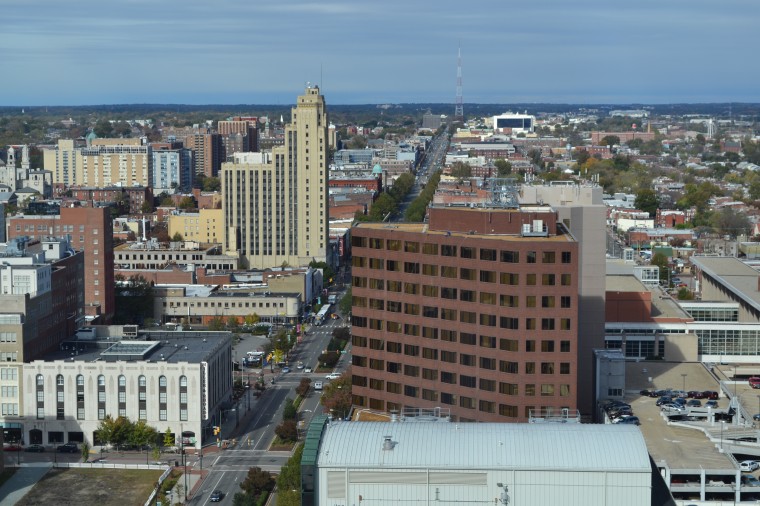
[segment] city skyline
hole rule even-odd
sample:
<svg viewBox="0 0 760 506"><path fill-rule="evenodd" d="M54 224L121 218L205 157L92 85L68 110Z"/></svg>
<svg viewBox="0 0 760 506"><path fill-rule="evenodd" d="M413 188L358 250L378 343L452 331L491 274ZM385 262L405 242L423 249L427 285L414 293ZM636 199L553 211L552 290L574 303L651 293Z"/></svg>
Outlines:
<svg viewBox="0 0 760 506"><path fill-rule="evenodd" d="M510 4L482 1L470 6L445 0L431 7L394 1L369 5L345 1L254 4L233 0L210 3L195 0L157 4L139 0L110 4L84 0L73 5L41 0L30 10L27 1L11 0L4 5L5 22L0 37L7 72L0 105L13 106L154 103L195 104L289 103L307 81L319 85L330 104L408 103L455 103L457 50L462 47L463 103L649 103L760 102L760 95L753 83L760 77L760 70L748 64L753 61L754 21L760 13L760 4L730 0L719 5L705 1L658 3L650 0L612 7L598 0L583 0L569 4Z"/></svg>

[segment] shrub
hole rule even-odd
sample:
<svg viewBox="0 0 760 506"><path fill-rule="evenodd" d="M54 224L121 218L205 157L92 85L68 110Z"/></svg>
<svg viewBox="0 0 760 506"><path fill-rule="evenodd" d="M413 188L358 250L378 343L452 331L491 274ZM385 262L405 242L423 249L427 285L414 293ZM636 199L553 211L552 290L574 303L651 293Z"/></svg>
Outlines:
<svg viewBox="0 0 760 506"><path fill-rule="evenodd" d="M288 419L283 421L281 424L276 427L275 432L276 434L281 440L289 442L293 442L297 441L298 434L297 433L297 425L295 419Z"/></svg>

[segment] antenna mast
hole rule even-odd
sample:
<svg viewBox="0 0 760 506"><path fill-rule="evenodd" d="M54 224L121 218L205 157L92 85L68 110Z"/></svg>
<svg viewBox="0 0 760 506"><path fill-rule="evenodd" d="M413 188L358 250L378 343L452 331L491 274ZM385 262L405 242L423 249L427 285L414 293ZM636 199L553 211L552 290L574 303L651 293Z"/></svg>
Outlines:
<svg viewBox="0 0 760 506"><path fill-rule="evenodd" d="M462 84L461 54L461 45L458 49L457 68L457 83L456 88L455 111L455 119L463 119L464 116L463 111Z"/></svg>

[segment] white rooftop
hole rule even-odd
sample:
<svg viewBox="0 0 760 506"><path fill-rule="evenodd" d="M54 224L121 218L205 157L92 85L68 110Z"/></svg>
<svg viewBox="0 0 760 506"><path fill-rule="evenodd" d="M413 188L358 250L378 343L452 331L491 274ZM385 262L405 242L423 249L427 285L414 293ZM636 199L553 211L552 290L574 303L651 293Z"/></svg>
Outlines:
<svg viewBox="0 0 760 506"><path fill-rule="evenodd" d="M634 472L651 472L650 462L644 439L638 427L629 425L474 423L334 422L325 427L318 457L318 467L409 468L433 467L438 468L475 469L498 468L502 469L565 470L622 470ZM385 437L389 437L394 443L392 450L383 450Z"/></svg>

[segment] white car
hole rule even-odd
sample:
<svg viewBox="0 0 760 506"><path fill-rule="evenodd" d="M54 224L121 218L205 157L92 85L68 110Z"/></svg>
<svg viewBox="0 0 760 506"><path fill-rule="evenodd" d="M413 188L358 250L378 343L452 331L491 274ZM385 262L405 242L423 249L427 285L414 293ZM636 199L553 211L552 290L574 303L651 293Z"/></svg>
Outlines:
<svg viewBox="0 0 760 506"><path fill-rule="evenodd" d="M334 372L326 376L325 380L330 380L337 379L341 377L341 374L336 372Z"/></svg>
<svg viewBox="0 0 760 506"><path fill-rule="evenodd" d="M751 472L756 470L760 468L760 464L756 461L752 460L747 460L740 462L740 470L744 472Z"/></svg>
<svg viewBox="0 0 760 506"><path fill-rule="evenodd" d="M304 372L307 373L311 373L313 372L311 367L305 367Z"/></svg>

